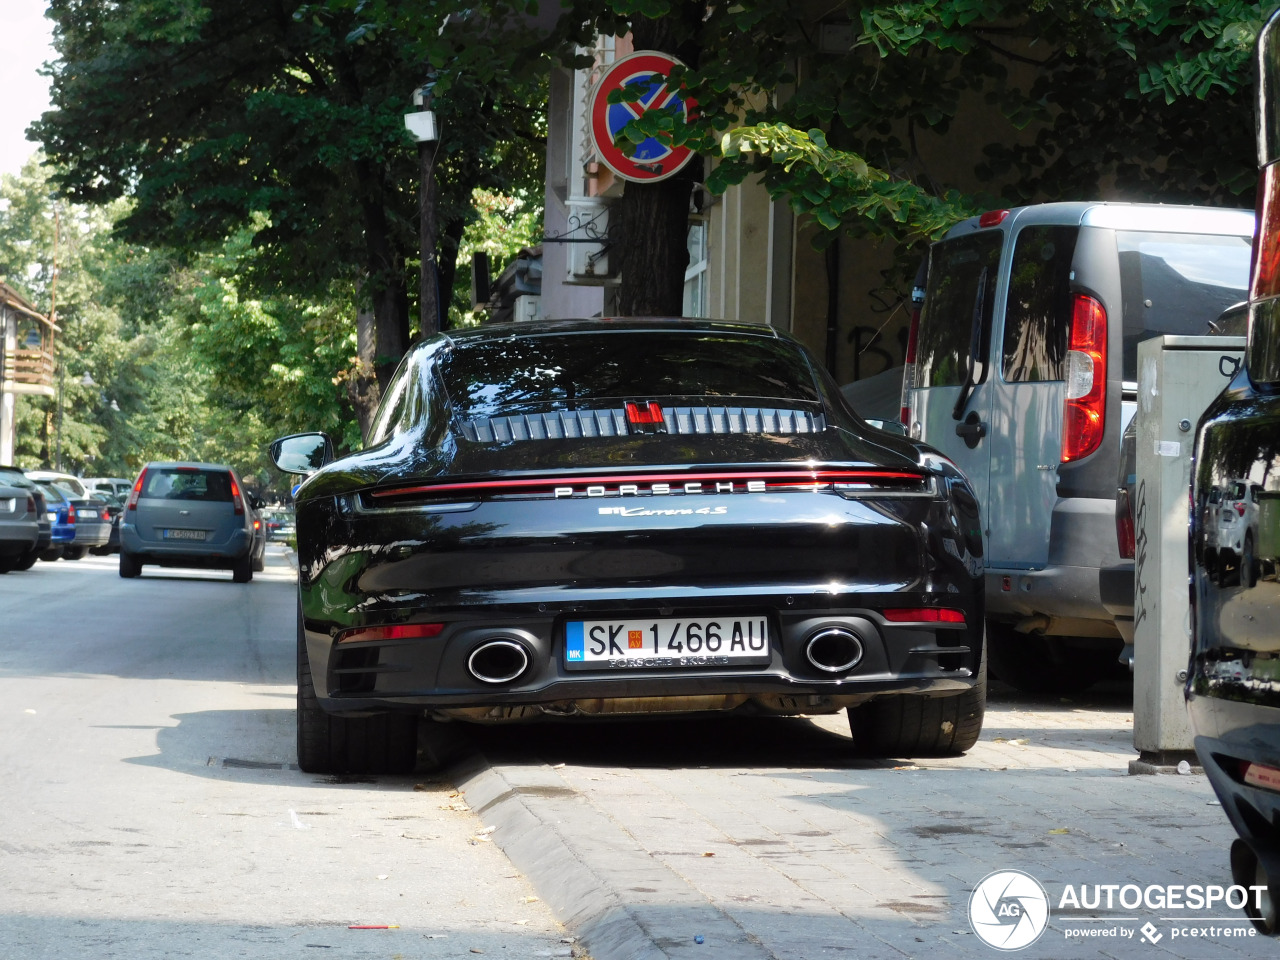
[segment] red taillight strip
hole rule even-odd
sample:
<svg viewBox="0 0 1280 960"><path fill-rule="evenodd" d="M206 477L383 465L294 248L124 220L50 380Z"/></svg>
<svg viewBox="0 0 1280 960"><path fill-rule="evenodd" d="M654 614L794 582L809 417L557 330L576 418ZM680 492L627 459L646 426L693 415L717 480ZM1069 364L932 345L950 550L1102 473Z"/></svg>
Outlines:
<svg viewBox="0 0 1280 960"><path fill-rule="evenodd" d="M444 629L444 623L424 623L420 624L402 624L374 627L364 627L347 630L340 633L337 639L338 643L360 642L384 640L430 638L438 636Z"/></svg>
<svg viewBox="0 0 1280 960"><path fill-rule="evenodd" d="M677 487L689 483L763 480L770 486L808 486L821 483L886 481L891 480L924 480L924 474L902 471L858 470L844 471L744 472L620 475L543 478L527 478L456 483L425 484L371 491L370 495L375 498L402 497L418 495L472 492L487 490L498 492L513 490L542 488L549 490L557 486L570 486L667 483Z"/></svg>
<svg viewBox="0 0 1280 960"><path fill-rule="evenodd" d="M244 515L244 502L241 496L240 489L233 472L230 476L231 493L235 515Z"/></svg>
<svg viewBox="0 0 1280 960"><path fill-rule="evenodd" d="M892 608L881 611L882 615L886 621L899 623L914 622L965 623L964 613L959 610L944 608Z"/></svg>

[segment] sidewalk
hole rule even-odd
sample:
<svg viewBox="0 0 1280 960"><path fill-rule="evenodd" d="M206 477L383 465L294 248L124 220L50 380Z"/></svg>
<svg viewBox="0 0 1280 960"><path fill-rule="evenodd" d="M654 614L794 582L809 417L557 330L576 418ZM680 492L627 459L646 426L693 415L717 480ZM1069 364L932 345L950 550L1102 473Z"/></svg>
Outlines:
<svg viewBox="0 0 1280 960"><path fill-rule="evenodd" d="M471 805L494 830L495 839L595 959L812 960L816 958L994 957L1000 953L974 935L967 915L974 886L994 871L1016 869L1032 875L1047 891L1052 916L1040 940L1019 953L1027 957L1271 957L1277 943L1254 935L1239 911L1218 904L1211 910L1125 908L1061 909L1067 884L1091 897L1094 886L1150 886L1231 884L1227 853L1234 834L1203 775L1131 776L1131 701L1122 687L1083 702L1032 702L996 691L980 743L963 758L908 763L850 758L844 717L557 725L486 730L479 739L489 762L454 771Z"/></svg>

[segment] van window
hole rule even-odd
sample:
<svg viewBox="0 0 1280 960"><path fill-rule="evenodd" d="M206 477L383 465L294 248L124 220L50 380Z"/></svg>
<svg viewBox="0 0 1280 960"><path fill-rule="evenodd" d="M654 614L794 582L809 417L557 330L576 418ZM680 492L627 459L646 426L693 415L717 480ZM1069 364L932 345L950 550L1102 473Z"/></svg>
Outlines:
<svg viewBox="0 0 1280 960"><path fill-rule="evenodd" d="M209 470L189 467L153 468L148 469L145 489L140 494L145 498L229 502L233 500L230 475L224 470Z"/></svg>
<svg viewBox="0 0 1280 960"><path fill-rule="evenodd" d="M1228 307L1247 298L1252 237L1116 231L1121 272L1123 327L1122 376L1127 381L1137 381L1137 343L1161 335L1213 335L1211 323Z"/></svg>
<svg viewBox="0 0 1280 960"><path fill-rule="evenodd" d="M982 348L988 337L1000 256L1005 234L1001 231L993 230L950 239L935 244L930 251L928 284L920 321L917 345L917 384L922 387L962 385L965 381L970 360L974 317L978 312L980 326L979 351L975 360L974 383L982 382L985 378ZM980 289L983 295L980 304L978 298Z"/></svg>
<svg viewBox="0 0 1280 960"><path fill-rule="evenodd" d="M1012 382L1063 380L1072 313L1071 267L1079 230L1073 226L1033 226L1020 231L1015 242L1005 317L1002 372L1004 380Z"/></svg>

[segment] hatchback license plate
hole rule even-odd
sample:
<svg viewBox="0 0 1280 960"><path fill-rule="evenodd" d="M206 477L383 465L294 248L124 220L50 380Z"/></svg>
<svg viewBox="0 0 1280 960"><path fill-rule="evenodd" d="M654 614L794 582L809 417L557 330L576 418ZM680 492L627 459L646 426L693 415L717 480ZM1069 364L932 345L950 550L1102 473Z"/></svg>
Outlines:
<svg viewBox="0 0 1280 960"><path fill-rule="evenodd" d="M202 541L206 539L206 531L202 530L180 529L164 529L163 534L164 539L198 540Z"/></svg>
<svg viewBox="0 0 1280 960"><path fill-rule="evenodd" d="M745 664L766 664L770 662L770 645L767 617L754 616L701 619L662 618L615 620L571 621L566 624L565 662L568 669L636 669L682 667L712 667Z"/></svg>

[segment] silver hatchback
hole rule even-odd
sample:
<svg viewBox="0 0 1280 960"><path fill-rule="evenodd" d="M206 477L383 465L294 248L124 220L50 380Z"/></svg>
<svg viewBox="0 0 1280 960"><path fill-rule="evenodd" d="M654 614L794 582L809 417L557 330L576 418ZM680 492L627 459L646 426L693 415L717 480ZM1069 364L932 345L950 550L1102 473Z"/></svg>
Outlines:
<svg viewBox="0 0 1280 960"><path fill-rule="evenodd" d="M157 462L147 464L131 488L120 526L120 577L138 577L144 564L169 566L231 569L234 582L247 582L252 578L256 498L250 497L229 465L192 462Z"/></svg>

